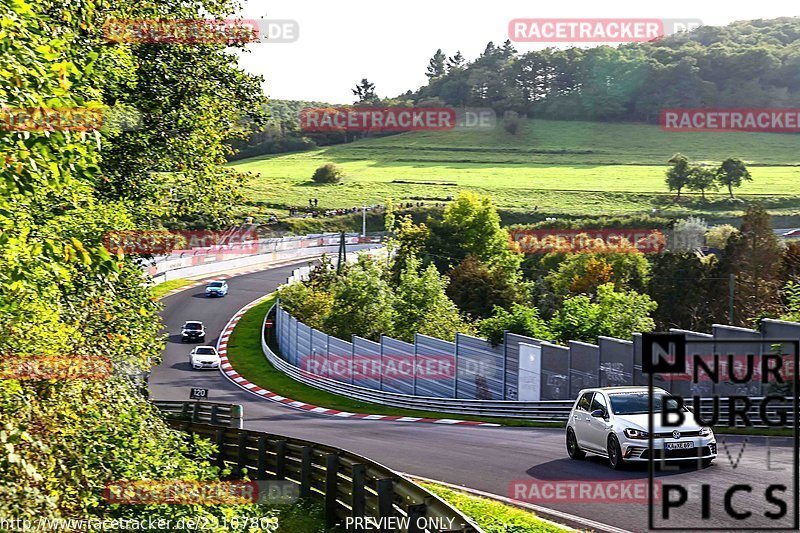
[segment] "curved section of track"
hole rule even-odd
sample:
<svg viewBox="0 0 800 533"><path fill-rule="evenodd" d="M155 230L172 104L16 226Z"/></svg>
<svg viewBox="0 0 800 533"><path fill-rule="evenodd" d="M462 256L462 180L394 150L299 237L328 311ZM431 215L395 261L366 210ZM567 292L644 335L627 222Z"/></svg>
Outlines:
<svg viewBox="0 0 800 533"><path fill-rule="evenodd" d="M193 371L187 361L191 345L181 344L179 330L184 320L204 321L208 333L206 344L214 345L228 321L238 310L261 295L274 291L300 263L229 278L230 294L222 299L205 299L202 287L191 288L164 298L163 320L169 334L162 364L154 368L150 380L151 397L159 399L188 400L190 386L209 388L209 401L244 404L245 427L312 440L344 448L371 458L396 470L460 485L503 496L513 496L508 490L516 481L582 481L647 480L647 466L613 472L600 457L575 462L566 456L563 430L501 427L467 427L346 419L341 419L301 412L255 396L234 385L217 371ZM659 477L682 484L703 483L721 487L744 481L756 485L772 483L782 480L791 488L791 471L768 469L768 449L763 440L750 438L734 470L723 449L717 462L707 469L682 468ZM546 507L630 531L647 531L647 504L612 501L600 503L577 503L565 501L543 503ZM700 513L700 503L685 505L670 523L671 527L696 527ZM740 505L757 513L767 509L762 494L737 496ZM735 526L735 522L722 516L722 502L712 501L715 527ZM743 438L717 437L727 442L734 463L742 446ZM771 443L773 457L777 446L787 446L789 439Z"/></svg>

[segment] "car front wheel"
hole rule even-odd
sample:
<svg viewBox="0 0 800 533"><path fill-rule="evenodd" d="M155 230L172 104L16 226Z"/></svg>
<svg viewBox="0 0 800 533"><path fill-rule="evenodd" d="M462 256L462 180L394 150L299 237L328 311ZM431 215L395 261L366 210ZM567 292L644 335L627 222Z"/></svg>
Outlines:
<svg viewBox="0 0 800 533"><path fill-rule="evenodd" d="M579 460L584 458L586 454L579 448L575 434L572 428L568 428L566 438L566 443L568 454L571 459Z"/></svg>
<svg viewBox="0 0 800 533"><path fill-rule="evenodd" d="M608 440L608 449L607 447L609 462L612 469L617 470L621 469L624 464L621 448L617 436L611 435Z"/></svg>

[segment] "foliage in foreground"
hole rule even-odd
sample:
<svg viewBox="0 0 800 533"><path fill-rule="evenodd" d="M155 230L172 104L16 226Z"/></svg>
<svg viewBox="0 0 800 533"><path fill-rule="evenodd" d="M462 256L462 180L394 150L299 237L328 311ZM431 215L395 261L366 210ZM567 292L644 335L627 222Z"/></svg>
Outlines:
<svg viewBox="0 0 800 533"><path fill-rule="evenodd" d="M205 114L216 113L223 120L231 115L201 104L210 87L198 85L190 100L180 100L181 87L168 92L168 78L183 78L187 67L230 75L232 56L222 54L222 46L201 49L107 44L102 27L106 17L145 17L135 3L118 3L113 8L94 0L74 4L16 1L0 3L0 43L5 55L0 77L0 99L7 108L104 109L107 104L159 94L144 111L152 123L135 132L115 132L104 127L94 131L0 131L0 273L0 351L11 374L0 381L0 517L25 519L150 518L208 518L228 516L270 516L272 512L255 505L124 505L105 502L102 491L107 483L124 480L216 480L225 474L207 460L214 448L204 441L188 442L185 434L170 429L152 405L137 390L138 379L159 360L161 349L159 306L147 288L141 267L127 258L107 251L102 244L104 232L133 228L157 215L183 216L158 202L133 205L139 193L151 199L146 191L152 183L139 180L153 176L144 161L182 170L184 183L196 192L210 186L225 129ZM110 360L112 373L91 379L27 379L17 371L34 358L66 358L73 369L79 360ZM160 12L174 16L224 15L232 7L223 3L186 3L178 6L161 2ZM183 135L171 135L166 142L159 127L174 127L180 121ZM245 94L254 80L226 78ZM203 135L205 156L194 159L196 135ZM197 105L196 113L179 117L172 114L187 104ZM192 209L196 204L183 203L178 209ZM225 219L222 210L211 213Z"/></svg>

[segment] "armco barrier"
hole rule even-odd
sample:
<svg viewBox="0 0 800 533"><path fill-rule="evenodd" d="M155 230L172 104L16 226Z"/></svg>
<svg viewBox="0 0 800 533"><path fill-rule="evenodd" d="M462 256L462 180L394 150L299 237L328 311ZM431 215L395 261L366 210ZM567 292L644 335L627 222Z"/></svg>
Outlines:
<svg viewBox="0 0 800 533"><path fill-rule="evenodd" d="M638 333L628 340L600 336L596 344L571 341L565 347L543 340L506 332L500 345L494 346L484 339L458 334L453 342L417 334L412 342L402 342L384 335L376 342L354 336L350 339L339 339L303 324L279 307L275 313L276 339L281 358L302 370L312 361L314 369L323 369L322 376L370 389L444 399L458 398L475 400L514 401L572 400L580 389L596 386L647 385L647 378L642 371L642 336ZM713 325L713 335L673 330L686 336L689 346L698 353L725 353L737 356L775 353L770 339L800 339L800 323L764 319L758 330L719 325ZM744 391L741 385L721 383L714 385L700 383L692 393L705 397L744 394L752 398L770 394L769 387L758 382L750 383ZM686 381L670 380L657 384L668 391L685 396L689 394ZM294 270L288 281L292 283L307 278L309 268ZM432 366L446 368L449 372L432 372ZM789 343L781 348L792 354L793 345ZM352 367L348 376L340 370L348 365ZM700 346L695 340L713 341ZM409 360L416 371L409 371Z"/></svg>
<svg viewBox="0 0 800 533"><path fill-rule="evenodd" d="M543 422L565 422L573 401L552 401L530 402L496 400L472 400L416 396L377 390L317 376L312 376L298 367L285 361L272 351L267 342L264 333L267 329L262 326L262 350L273 366L298 381L317 388L354 399L396 407L440 412L454 414L517 418ZM265 315L264 326L266 321L272 310Z"/></svg>
<svg viewBox="0 0 800 533"><path fill-rule="evenodd" d="M355 399L396 407L463 415L525 419L540 422L564 422L577 392L583 387L646 385L646 376L642 375L641 334L636 334L631 341L600 336L597 345L573 342L567 347L506 332L504 345L491 349L484 340L458 335L455 344L418 335L413 345L383 336L378 344L354 337L353 344L319 332L301 323L281 309L278 302L264 317L275 316L275 334L287 342L280 346L281 356L273 352L264 337L266 330L262 327L262 350L272 365L296 380L316 388ZM460 377L459 362L482 359L490 362L489 378L480 387L459 387L459 380L440 379L434 388L420 387L421 380L414 380L409 390L409 382L395 379L345 380L314 374L302 366L301 358L309 355L322 359L327 356L346 360L362 353L382 361L388 353L391 361L427 353L440 357L450 355ZM674 330L687 335L687 339L738 340L737 348L767 354L772 348L764 339L800 337L800 323L764 319L760 331L716 325L713 335ZM517 372L522 370L520 359L532 349L538 352L541 362L540 391L549 399L524 401L516 399ZM692 393L682 390L682 382L669 381L654 383L668 391L687 396L725 396L739 392L731 388L731 384L720 384ZM767 389L747 390L754 403L749 411L752 420L760 420L758 407ZM293 272L290 283L304 279L308 269ZM701 413L710 414L711 399L703 399ZM508 399L484 399L503 389ZM719 409L721 419L728 420L728 405L722 404Z"/></svg>
<svg viewBox="0 0 800 533"><path fill-rule="evenodd" d="M565 423L574 402L554 400L538 401L476 400L414 396L359 387L336 380L310 375L285 361L272 351L264 337L262 328L262 350L273 366L297 381L319 389L353 399L394 407L462 415L469 415L496 418L522 419L534 422L555 423ZM759 410L763 397L753 397L751 406L747 413L752 421L761 421ZM713 407L713 399L704 397L701 401L700 415L710 417ZM730 409L726 402L720 400L718 414L720 421L727 422L730 415ZM737 419L733 425L744 426L741 420ZM793 420L791 411L786 411L788 420ZM767 427L762 424L756 423L753 427Z"/></svg>
<svg viewBox="0 0 800 533"><path fill-rule="evenodd" d="M233 472L241 475L245 472L251 480L285 480L297 484L301 498L317 498L323 501L328 526L342 525L348 517L359 518L370 517L375 519L393 517L408 521L408 528L390 530L412 533L441 532L483 533L481 529L465 515L430 492L389 468L356 454L334 447L290 437L259 432L173 420L168 423L173 427L215 442L220 452L213 458L220 467L229 466ZM436 523L452 525L448 530L419 527Z"/></svg>
<svg viewBox="0 0 800 533"><path fill-rule="evenodd" d="M261 264L265 264L312 257L324 254L337 254L340 234L320 234L297 237L287 237L276 239L259 239L257 246L249 245L247 254L237 249L235 244L217 251L203 248L178 253L160 258L153 264L146 267L147 272L156 284L175 279L192 276L211 275L219 272ZM361 238L353 234L347 234L345 240L348 245L359 244L379 243L379 239Z"/></svg>
<svg viewBox="0 0 800 533"><path fill-rule="evenodd" d="M152 400L153 404L165 415L168 420L176 420L203 423L209 423L213 425L222 425L241 429L243 418L243 407L238 404L224 404L212 402L193 402L158 400Z"/></svg>

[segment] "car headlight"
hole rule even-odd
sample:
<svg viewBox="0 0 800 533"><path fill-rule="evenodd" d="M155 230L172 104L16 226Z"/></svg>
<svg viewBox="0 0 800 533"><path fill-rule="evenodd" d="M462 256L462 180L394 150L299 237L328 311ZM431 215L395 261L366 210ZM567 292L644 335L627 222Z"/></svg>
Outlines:
<svg viewBox="0 0 800 533"><path fill-rule="evenodd" d="M641 430L630 428L626 428L624 431L625 436L631 439L649 439L649 433Z"/></svg>
<svg viewBox="0 0 800 533"><path fill-rule="evenodd" d="M708 436L712 434L713 433L710 427L704 427L700 429L699 434L701 436Z"/></svg>

